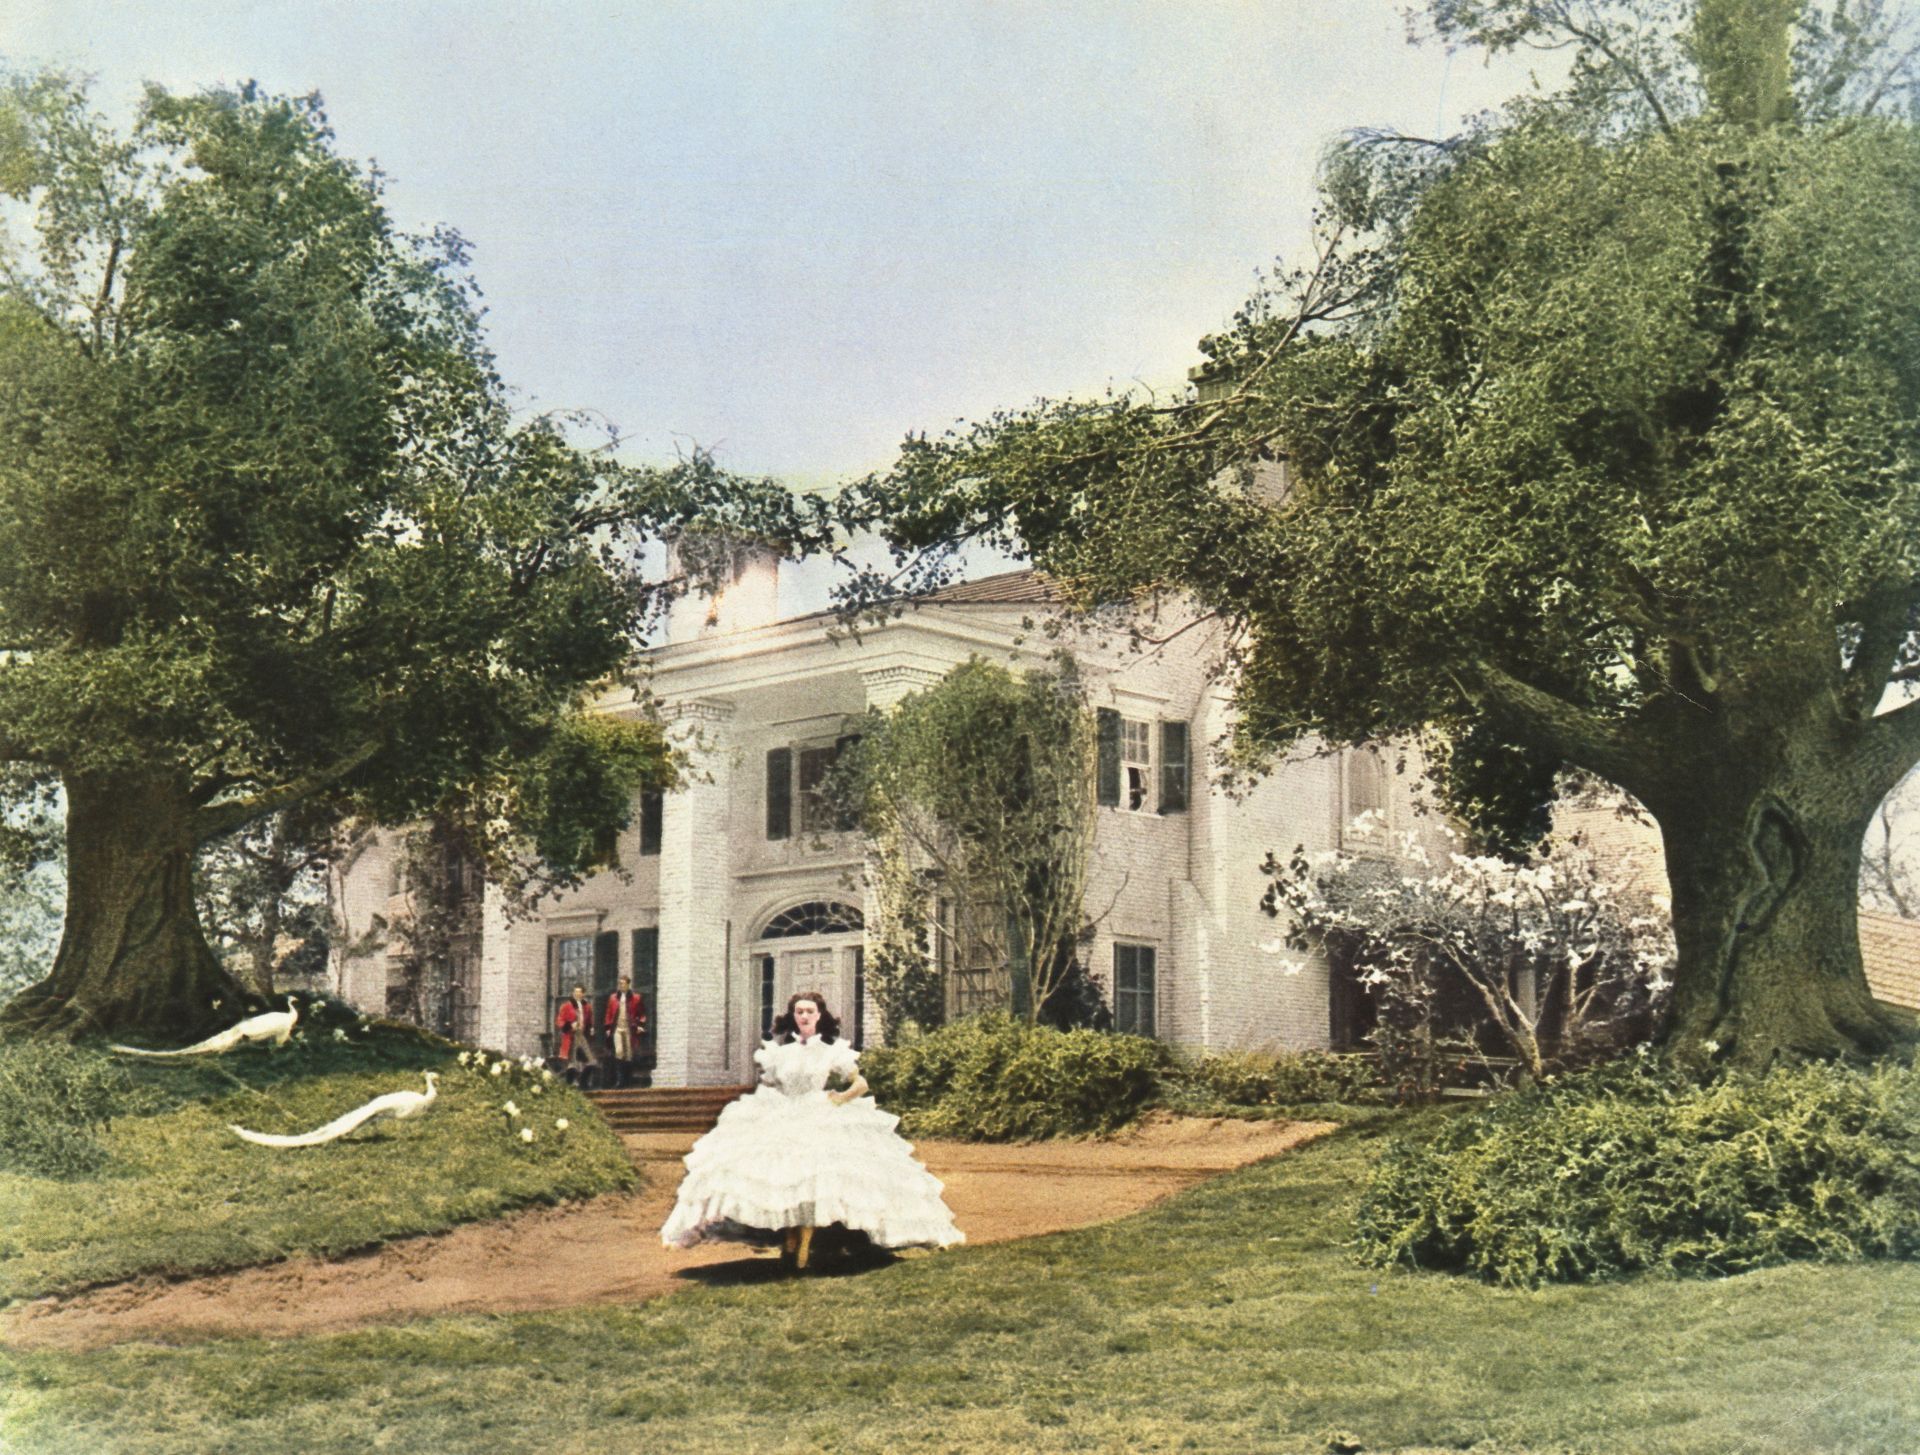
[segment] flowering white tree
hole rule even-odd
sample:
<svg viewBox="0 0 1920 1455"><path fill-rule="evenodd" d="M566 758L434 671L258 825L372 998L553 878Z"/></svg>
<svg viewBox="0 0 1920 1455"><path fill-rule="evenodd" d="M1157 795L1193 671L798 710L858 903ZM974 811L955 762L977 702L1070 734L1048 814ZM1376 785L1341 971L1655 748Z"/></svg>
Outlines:
<svg viewBox="0 0 1920 1455"><path fill-rule="evenodd" d="M1265 867L1271 881L1263 906L1272 914L1290 913L1296 942L1345 943L1380 1011L1381 1037L1412 1031L1430 1042L1438 1002L1449 979L1468 990L1525 1071L1539 1079L1556 1067L1616 1047L1631 1025L1647 1023L1668 989L1675 952L1669 916L1661 901L1636 904L1579 838L1551 842L1521 862L1454 852L1440 865L1409 834L1390 860L1335 852L1308 855L1298 849L1285 865L1270 855Z"/></svg>

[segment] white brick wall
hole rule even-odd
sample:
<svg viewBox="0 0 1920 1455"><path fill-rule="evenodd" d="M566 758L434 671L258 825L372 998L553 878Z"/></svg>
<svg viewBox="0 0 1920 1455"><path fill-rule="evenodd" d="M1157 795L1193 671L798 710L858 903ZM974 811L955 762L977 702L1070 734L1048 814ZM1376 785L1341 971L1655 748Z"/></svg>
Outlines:
<svg viewBox="0 0 1920 1455"><path fill-rule="evenodd" d="M660 927L657 1085L720 1084L746 1080L759 1009L753 938L775 912L812 899L862 903L858 838L801 832L797 800L793 837L770 842L765 835L765 754L769 748L830 740L870 704L885 706L976 654L1017 666L1042 666L1055 641L1025 638L1022 606L926 609L855 639L830 640L824 620L803 620L669 646L656 657L654 687L693 759L685 784L667 797L660 856L640 858L635 827L621 841L625 873L604 873L539 908L534 919L511 924L491 892L484 913L479 1034L487 1045L517 1054L540 1050L546 1031L548 939L561 934L618 931L621 970L631 970L631 930ZM1201 627L1158 649L1136 650L1124 639L1089 631L1068 634L1095 704L1154 725L1149 812L1100 807L1086 909L1097 925L1089 959L1097 980L1110 991L1116 942L1146 943L1156 948L1158 1034L1192 1047L1318 1047L1329 1039L1326 967L1316 954L1261 952L1286 926L1260 913L1263 858L1338 846L1346 807L1341 757L1302 748L1239 800L1211 788L1208 758L1229 727L1227 700L1209 676L1219 643ZM1187 811L1159 814L1159 721L1188 723L1192 777ZM342 873L341 898L362 925L385 895L385 852L367 850ZM384 963L377 978L366 964L341 966L356 1003L384 1006ZM1389 778L1395 825L1412 826L1407 777Z"/></svg>

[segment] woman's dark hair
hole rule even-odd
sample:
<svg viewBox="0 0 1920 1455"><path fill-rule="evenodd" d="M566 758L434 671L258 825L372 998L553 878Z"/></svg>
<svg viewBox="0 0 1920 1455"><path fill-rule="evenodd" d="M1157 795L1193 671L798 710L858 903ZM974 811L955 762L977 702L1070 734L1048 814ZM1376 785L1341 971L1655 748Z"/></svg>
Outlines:
<svg viewBox="0 0 1920 1455"><path fill-rule="evenodd" d="M820 1011L816 1034L825 1041L838 1040L840 1028L839 1023L828 1008L824 997L817 991L800 991L791 996L783 1013L775 1019L772 1029L774 1041L781 1043L792 1041L797 1034L793 1013L795 1006L803 1000L813 1002Z"/></svg>

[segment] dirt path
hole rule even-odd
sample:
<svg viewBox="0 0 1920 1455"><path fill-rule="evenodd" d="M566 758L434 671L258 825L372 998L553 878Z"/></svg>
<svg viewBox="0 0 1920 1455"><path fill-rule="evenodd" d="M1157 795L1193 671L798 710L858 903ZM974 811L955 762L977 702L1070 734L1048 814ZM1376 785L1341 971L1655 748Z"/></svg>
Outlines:
<svg viewBox="0 0 1920 1455"><path fill-rule="evenodd" d="M625 1139L648 1181L643 1190L396 1242L339 1260L302 1259L178 1281L140 1280L61 1298L44 1298L0 1313L0 1345L84 1349L126 1341L180 1342L216 1336L287 1336L446 1314L513 1312L634 1302L705 1281L775 1276L778 1264L725 1243L679 1252L658 1243L692 1136L645 1135ZM1035 1235L1104 1221L1139 1210L1198 1180L1274 1155L1331 1130L1331 1125L1155 1117L1114 1141L999 1146L929 1141L917 1153L946 1185L948 1203L972 1245Z"/></svg>

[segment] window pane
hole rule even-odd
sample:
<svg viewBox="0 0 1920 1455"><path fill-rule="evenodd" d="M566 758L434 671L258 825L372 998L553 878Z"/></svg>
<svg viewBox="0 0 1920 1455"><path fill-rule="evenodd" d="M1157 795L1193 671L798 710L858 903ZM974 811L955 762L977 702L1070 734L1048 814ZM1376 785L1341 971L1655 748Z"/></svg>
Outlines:
<svg viewBox="0 0 1920 1455"><path fill-rule="evenodd" d="M824 833L835 828L835 817L825 799L824 788L836 756L836 750L830 747L802 749L799 754L799 785L801 800L801 827L805 832Z"/></svg>

